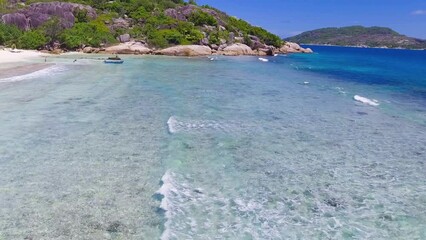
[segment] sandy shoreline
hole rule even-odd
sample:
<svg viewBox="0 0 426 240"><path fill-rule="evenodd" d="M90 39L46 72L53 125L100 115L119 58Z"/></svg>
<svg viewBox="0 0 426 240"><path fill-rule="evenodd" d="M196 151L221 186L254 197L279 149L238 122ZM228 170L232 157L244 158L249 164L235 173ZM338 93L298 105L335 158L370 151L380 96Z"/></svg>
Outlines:
<svg viewBox="0 0 426 240"><path fill-rule="evenodd" d="M0 79L8 78L18 76L29 74L38 71L42 70L49 67L53 66L55 64L49 63L34 63L36 64L31 64L13 67L2 69L1 68L0 75Z"/></svg>
<svg viewBox="0 0 426 240"><path fill-rule="evenodd" d="M9 48L4 50L0 50L0 64L19 62L23 62L27 61L36 60L44 61L42 57L46 56L48 55L37 51L29 50L18 50L21 52L14 53L10 52Z"/></svg>
<svg viewBox="0 0 426 240"><path fill-rule="evenodd" d="M45 58L48 55L37 51L27 50L20 50L16 53L12 53L8 48L4 50L0 50L0 79L8 78L18 76L29 74L49 67L55 64L45 63Z"/></svg>

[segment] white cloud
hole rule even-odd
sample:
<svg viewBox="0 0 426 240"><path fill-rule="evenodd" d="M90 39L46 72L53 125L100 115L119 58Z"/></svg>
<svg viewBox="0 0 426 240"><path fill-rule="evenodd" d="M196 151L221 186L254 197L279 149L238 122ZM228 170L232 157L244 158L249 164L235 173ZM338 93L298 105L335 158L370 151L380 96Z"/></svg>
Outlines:
<svg viewBox="0 0 426 240"><path fill-rule="evenodd" d="M415 11L414 11L410 14L415 15L426 15L426 10L417 10Z"/></svg>

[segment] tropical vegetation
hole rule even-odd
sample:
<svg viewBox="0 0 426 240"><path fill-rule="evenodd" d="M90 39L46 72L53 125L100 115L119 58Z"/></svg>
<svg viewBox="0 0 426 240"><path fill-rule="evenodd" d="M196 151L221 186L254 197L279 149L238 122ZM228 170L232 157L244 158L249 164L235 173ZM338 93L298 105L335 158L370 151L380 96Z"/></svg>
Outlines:
<svg viewBox="0 0 426 240"><path fill-rule="evenodd" d="M74 11L75 21L74 27L67 29L62 28L59 19L52 19L36 29L24 31L13 26L9 26L0 23L0 45L9 45L14 44L21 48L41 48L54 42L60 42L64 48L75 49L87 45L96 47L117 42L117 36L128 33L133 38L144 41L154 47L163 47L180 44L198 44L204 39L208 39L210 44L220 44L223 40L228 41L231 35L241 37L244 43L250 44L252 40L249 36L254 34L262 43L279 47L283 42L279 37L260 27L253 26L246 21L229 16L219 10L206 5L197 7L185 20L179 20L166 15L164 10L176 8L190 4L196 6L196 1L172 0L117 0L113 1L105 0L71 0L71 2L89 5L97 10L97 19L90 19L85 10ZM15 12L25 4L8 4L6 0L0 0L0 13ZM111 23L121 17L132 24L127 28L112 28ZM40 2L40 0L26 0L25 5ZM212 16L211 11L217 12Z"/></svg>

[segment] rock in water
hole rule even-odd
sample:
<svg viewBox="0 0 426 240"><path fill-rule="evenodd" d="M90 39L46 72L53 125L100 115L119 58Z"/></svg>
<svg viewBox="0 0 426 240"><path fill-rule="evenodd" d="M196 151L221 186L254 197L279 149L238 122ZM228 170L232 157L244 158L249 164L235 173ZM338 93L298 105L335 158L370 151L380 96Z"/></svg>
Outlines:
<svg viewBox="0 0 426 240"><path fill-rule="evenodd" d="M299 44L291 42L287 42L277 51L280 53L285 53L283 54L290 53L312 53L313 51L309 48L302 48Z"/></svg>

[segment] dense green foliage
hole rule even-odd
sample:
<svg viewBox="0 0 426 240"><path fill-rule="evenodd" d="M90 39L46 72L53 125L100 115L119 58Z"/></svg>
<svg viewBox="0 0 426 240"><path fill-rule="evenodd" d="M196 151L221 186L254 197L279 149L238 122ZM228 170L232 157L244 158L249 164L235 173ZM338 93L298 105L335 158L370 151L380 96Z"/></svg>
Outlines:
<svg viewBox="0 0 426 240"><path fill-rule="evenodd" d="M7 25L0 23L0 45L10 45L15 44L17 43L17 39L22 35L22 31L20 30L16 27L12 25Z"/></svg>
<svg viewBox="0 0 426 240"><path fill-rule="evenodd" d="M64 30L60 37L63 42L67 48L74 49L87 45L98 47L104 43L109 43L115 41L105 24L94 21L89 23L76 23L73 28Z"/></svg>
<svg viewBox="0 0 426 240"><path fill-rule="evenodd" d="M47 43L47 39L45 35L42 31L36 30L31 30L33 31L29 31L25 32L20 36L18 44L19 48L28 49L38 49L42 47Z"/></svg>
<svg viewBox="0 0 426 240"><path fill-rule="evenodd" d="M193 23L197 26L201 26L205 25L216 26L218 23L216 19L211 15L207 13L200 10L199 10L192 12L188 19L189 21Z"/></svg>
<svg viewBox="0 0 426 240"><path fill-rule="evenodd" d="M54 18L45 23L42 27L31 33L36 38L38 42L31 42L31 46L38 45L39 42L52 43L59 40L66 48L75 49L87 45L94 46L115 43L118 36L122 34L129 33L133 38L145 41L153 47L163 47L180 44L199 44L203 38L207 38L211 44L219 44L230 40L230 33L237 37L241 37L247 45L252 42L247 35L255 35L266 44L279 47L283 42L280 38L262 28L253 26L245 21L229 16L219 10L209 6L197 7L195 1L183 0L118 0L114 1L106 0L67 0L69 1L89 5L97 9L99 16L95 19L89 19L87 10L77 10L73 12L75 19L75 25L70 29L63 29L59 19ZM181 7L192 3L194 10L185 20L179 20L165 15L165 9ZM1 29L5 34L0 35L0 44L19 43L19 37L24 33L13 27L9 29ZM112 27L114 19L131 17L125 21L130 22L130 27ZM43 1L52 1L50 0L27 0L26 4ZM39 34L44 34L44 38L40 38ZM217 12L212 15L208 12ZM29 32L26 37L30 36Z"/></svg>
<svg viewBox="0 0 426 240"><path fill-rule="evenodd" d="M24 32L18 29L17 27L3 24L0 23L0 45L15 46L19 48L28 49L38 49L44 46L48 41L45 34L42 30L33 30Z"/></svg>
<svg viewBox="0 0 426 240"><path fill-rule="evenodd" d="M288 40L308 44L326 44L344 46L357 46L380 47L399 48L397 47L408 48L426 48L426 41L407 37L396 32L391 29L382 27L373 27L351 26L350 27L334 28L326 28L305 32L296 36L286 39Z"/></svg>
<svg viewBox="0 0 426 240"><path fill-rule="evenodd" d="M233 30L238 31L238 30L246 34L254 35L260 38L264 43L278 47L280 47L283 43L283 42L280 37L277 36L260 27L256 27L251 25L247 22L243 20L235 18L236 17L229 17L228 20L228 28L232 29Z"/></svg>

